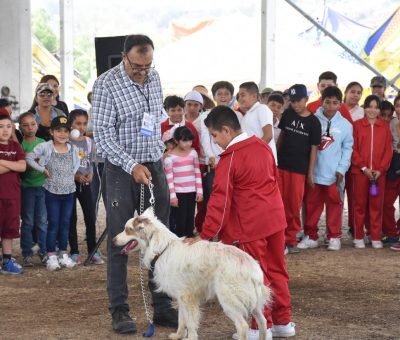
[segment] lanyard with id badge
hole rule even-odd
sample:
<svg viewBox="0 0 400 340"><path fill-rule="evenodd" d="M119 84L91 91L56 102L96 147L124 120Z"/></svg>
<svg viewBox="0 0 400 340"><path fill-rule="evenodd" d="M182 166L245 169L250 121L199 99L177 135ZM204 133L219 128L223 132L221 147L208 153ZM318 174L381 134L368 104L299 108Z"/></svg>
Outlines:
<svg viewBox="0 0 400 340"><path fill-rule="evenodd" d="M141 135L149 138L153 136L155 123L153 118L150 114L150 102L149 89L147 89L147 97L144 93L140 88L139 86L135 85L135 86L142 96L145 98L147 105L146 109L143 115L143 118L140 130Z"/></svg>

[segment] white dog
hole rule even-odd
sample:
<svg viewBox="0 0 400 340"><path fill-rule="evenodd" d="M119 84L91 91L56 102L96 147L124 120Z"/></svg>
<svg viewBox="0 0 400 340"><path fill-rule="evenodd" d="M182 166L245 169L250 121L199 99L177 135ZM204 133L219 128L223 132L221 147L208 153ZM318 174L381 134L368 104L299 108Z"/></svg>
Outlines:
<svg viewBox="0 0 400 340"><path fill-rule="evenodd" d="M250 313L256 320L259 328L260 340L266 339L266 320L263 314L264 305L268 304L271 300L271 290L264 285L262 271L258 263L250 256L236 247L208 241L200 241L192 245L187 245L159 221L154 215L151 209L147 209L143 214L127 221L124 231L117 235L113 241L117 246L125 246L121 252L126 254L131 251L140 249L143 255L144 265L149 269L154 267L154 279L160 291L164 292L177 301L179 310L178 331L169 335L169 339L186 339L193 340L198 339L197 331L199 326L200 316L200 305L209 299L217 297L225 313L234 323L240 340L247 340L248 325L246 319ZM187 328L187 339L185 337Z"/></svg>

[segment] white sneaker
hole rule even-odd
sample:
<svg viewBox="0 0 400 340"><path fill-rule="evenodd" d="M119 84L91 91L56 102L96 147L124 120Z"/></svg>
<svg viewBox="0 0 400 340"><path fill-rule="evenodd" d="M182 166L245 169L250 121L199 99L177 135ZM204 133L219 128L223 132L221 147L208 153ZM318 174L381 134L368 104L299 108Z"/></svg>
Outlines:
<svg viewBox="0 0 400 340"><path fill-rule="evenodd" d="M372 248L376 249L380 249L383 248L383 243L380 241L379 240L377 241L372 240L371 242Z"/></svg>
<svg viewBox="0 0 400 340"><path fill-rule="evenodd" d="M301 242L298 243L297 247L300 249L310 249L319 247L319 245L318 241L310 239L309 236L305 236L301 241Z"/></svg>
<svg viewBox="0 0 400 340"><path fill-rule="evenodd" d="M46 266L49 271L54 271L62 269L61 268L58 259L56 255L50 255L47 261Z"/></svg>
<svg viewBox="0 0 400 340"><path fill-rule="evenodd" d="M337 251L341 249L341 242L340 238L331 238L329 241L328 250Z"/></svg>
<svg viewBox="0 0 400 340"><path fill-rule="evenodd" d="M287 323L289 324L283 325L273 325L271 329L272 335L274 337L288 337L295 336L296 333L295 328L295 323L291 322Z"/></svg>
<svg viewBox="0 0 400 340"><path fill-rule="evenodd" d="M248 332L248 340L259 340L259 330L249 329ZM266 340L273 340L271 328L268 328L267 331ZM239 338L237 333L234 333L231 339L238 340Z"/></svg>
<svg viewBox="0 0 400 340"><path fill-rule="evenodd" d="M70 258L68 254L64 253L59 257L59 262L62 267L71 268L73 268L76 264L76 262L75 262Z"/></svg>
<svg viewBox="0 0 400 340"><path fill-rule="evenodd" d="M357 249L361 249L365 248L365 244L364 239L354 239L353 242L355 248Z"/></svg>

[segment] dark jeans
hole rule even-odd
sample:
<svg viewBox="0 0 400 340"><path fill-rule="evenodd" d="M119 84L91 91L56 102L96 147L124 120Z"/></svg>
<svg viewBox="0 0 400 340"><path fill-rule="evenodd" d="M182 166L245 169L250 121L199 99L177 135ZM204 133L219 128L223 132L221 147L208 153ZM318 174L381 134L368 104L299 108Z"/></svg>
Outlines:
<svg viewBox="0 0 400 340"><path fill-rule="evenodd" d="M175 212L176 224L176 228L175 232L178 237L182 237L185 236L189 237L193 236L194 226L194 220L196 201L196 195L195 191L190 193L177 193L178 203L178 207L171 209Z"/></svg>
<svg viewBox="0 0 400 340"><path fill-rule="evenodd" d="M210 198L212 191L213 183L215 175L215 169L210 169L203 178L203 202L204 216L206 216L208 202Z"/></svg>
<svg viewBox="0 0 400 340"><path fill-rule="evenodd" d="M40 249L40 254L45 254L47 251L46 245L47 229L47 215L45 199L45 189L42 187L21 187L21 215L22 219L21 228L21 236L20 240L23 257L32 256L32 251L31 249L33 240L32 233L35 225L37 230L37 239Z"/></svg>
<svg viewBox="0 0 400 340"><path fill-rule="evenodd" d="M96 219L95 212L95 205L92 194L91 185L83 185L76 182L76 199L74 201L69 232L69 238L70 250L71 254L79 254L78 244L77 227L77 200L79 200L83 213L86 230L86 237L88 253L90 254L94 248L96 244L96 228L95 223Z"/></svg>
<svg viewBox="0 0 400 340"><path fill-rule="evenodd" d="M136 183L131 175L127 173L120 167L114 165L106 161L105 166L105 171L103 175L103 181L106 185L105 189L106 193L106 220L108 229L107 244L107 288L109 299L109 306L111 313L118 307L129 308L127 301L128 296L127 277L127 268L128 256L120 253L122 247L115 246L112 240L116 235L124 230L125 223L134 216L135 211L139 212L140 204L140 184ZM161 161L151 163L144 163L151 173L155 199L155 215L166 225L168 225L169 213L169 191L163 167ZM156 287L153 281L149 279L149 286L152 295L154 308L154 313L160 313L167 312L171 307L171 300L164 294L155 292ZM150 194L148 189L145 185L144 198L144 210L149 206L149 202ZM152 273L149 271L149 277L152 278Z"/></svg>
<svg viewBox="0 0 400 340"><path fill-rule="evenodd" d="M55 252L56 245L56 241L58 241L58 246L60 251L66 251L68 244L69 228L72 210L75 198L75 193L65 194L53 194L46 190L46 202L48 222L47 241L47 251L51 253Z"/></svg>

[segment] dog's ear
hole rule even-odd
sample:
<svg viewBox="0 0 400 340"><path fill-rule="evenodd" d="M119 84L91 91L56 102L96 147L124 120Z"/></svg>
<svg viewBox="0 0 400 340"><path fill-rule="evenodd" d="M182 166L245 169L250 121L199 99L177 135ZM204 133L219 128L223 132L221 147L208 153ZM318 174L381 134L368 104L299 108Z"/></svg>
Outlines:
<svg viewBox="0 0 400 340"><path fill-rule="evenodd" d="M143 216L147 217L151 219L154 219L155 218L153 206L152 208L151 206L149 207L145 210L141 216Z"/></svg>

